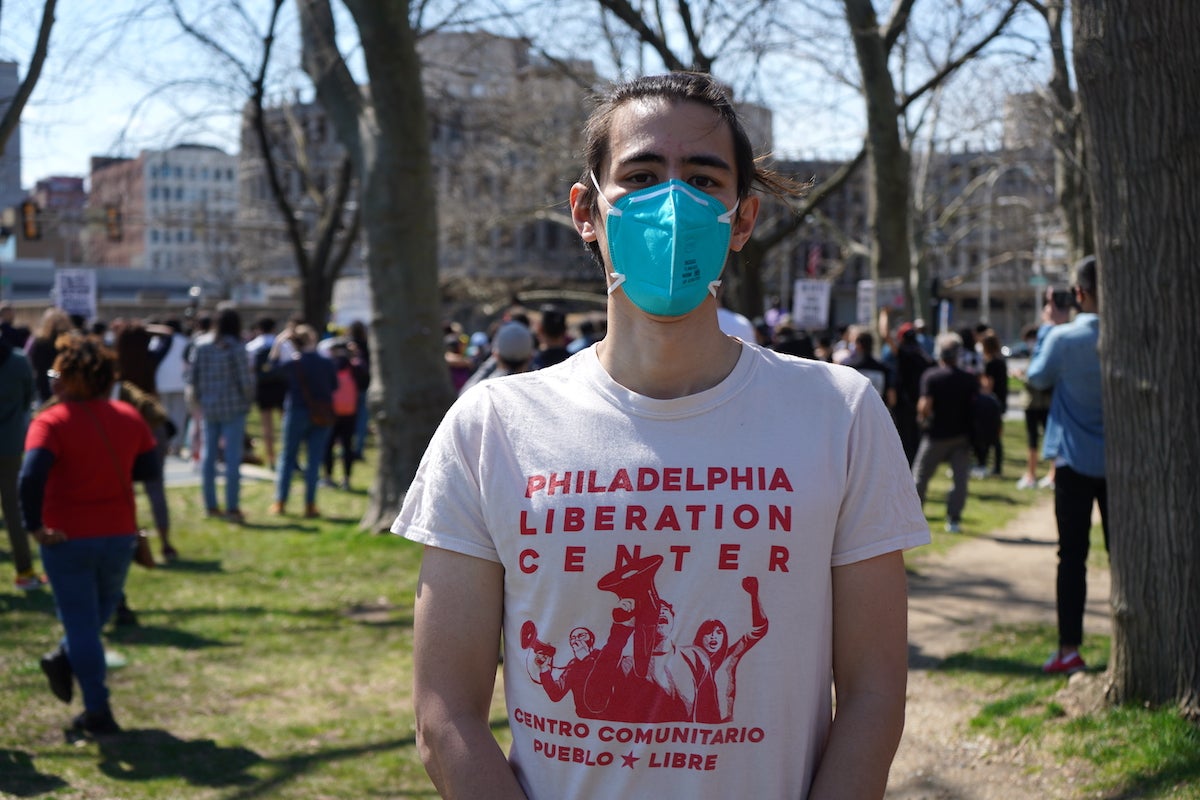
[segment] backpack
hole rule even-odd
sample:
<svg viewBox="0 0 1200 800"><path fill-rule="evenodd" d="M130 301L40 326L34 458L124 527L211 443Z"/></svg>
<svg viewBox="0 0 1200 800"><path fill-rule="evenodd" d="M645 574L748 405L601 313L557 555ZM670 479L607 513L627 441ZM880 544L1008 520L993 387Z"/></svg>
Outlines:
<svg viewBox="0 0 1200 800"><path fill-rule="evenodd" d="M286 376L279 371L273 369L269 358L271 346L262 346L253 352L253 361L255 380L255 401L261 407L282 408L287 391L288 385Z"/></svg>
<svg viewBox="0 0 1200 800"><path fill-rule="evenodd" d="M358 396L358 386L352 370L348 365L337 371L337 385L332 396L332 403L335 416L353 416L357 414Z"/></svg>

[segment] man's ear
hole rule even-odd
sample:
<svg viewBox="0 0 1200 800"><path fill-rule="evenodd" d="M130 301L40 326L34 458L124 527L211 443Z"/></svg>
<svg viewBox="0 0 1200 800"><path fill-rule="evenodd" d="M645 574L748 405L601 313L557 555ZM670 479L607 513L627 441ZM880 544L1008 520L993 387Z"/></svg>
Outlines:
<svg viewBox="0 0 1200 800"><path fill-rule="evenodd" d="M730 249L735 252L739 252L752 235L760 208L760 198L755 195L749 195L741 201L735 213L731 229Z"/></svg>
<svg viewBox="0 0 1200 800"><path fill-rule="evenodd" d="M572 219L578 233L584 242L593 242L597 240L596 227L592 219L591 189L578 181L571 188L569 198Z"/></svg>

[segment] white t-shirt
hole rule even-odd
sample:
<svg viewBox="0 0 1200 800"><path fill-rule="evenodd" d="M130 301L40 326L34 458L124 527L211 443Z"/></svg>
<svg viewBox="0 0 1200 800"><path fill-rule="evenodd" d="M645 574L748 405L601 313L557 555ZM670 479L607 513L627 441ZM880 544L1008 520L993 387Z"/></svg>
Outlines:
<svg viewBox="0 0 1200 800"><path fill-rule="evenodd" d="M392 530L414 541L501 563L504 567L504 683L513 743L509 759L530 800L654 797L738 797L793 798L806 796L831 720L832 568L929 542L929 533L894 424L868 381L855 371L745 345L733 372L713 389L679 399L652 400L615 384L590 348L549 369L482 382L452 406L430 445ZM707 650L701 633L717 626L726 647ZM556 649L549 665L535 654Z"/></svg>

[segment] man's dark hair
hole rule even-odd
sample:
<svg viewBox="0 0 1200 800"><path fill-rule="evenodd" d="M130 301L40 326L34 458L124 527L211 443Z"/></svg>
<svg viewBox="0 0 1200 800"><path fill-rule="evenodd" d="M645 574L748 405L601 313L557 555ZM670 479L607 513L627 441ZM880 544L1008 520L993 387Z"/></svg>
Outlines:
<svg viewBox="0 0 1200 800"><path fill-rule="evenodd" d="M874 337L870 331L862 330L857 333L855 340L856 349L869 356L872 354L874 345Z"/></svg>
<svg viewBox="0 0 1200 800"><path fill-rule="evenodd" d="M236 338L240 338L242 328L239 314L234 308L224 308L219 313L217 320L217 333L218 337L229 336Z"/></svg>
<svg viewBox="0 0 1200 800"><path fill-rule="evenodd" d="M255 326L261 333L267 334L274 333L276 326L276 322L274 318L267 316L263 316L258 319Z"/></svg>
<svg viewBox="0 0 1200 800"><path fill-rule="evenodd" d="M1093 297L1097 297L1097 280L1096 261L1095 256L1087 256L1078 262L1074 268L1075 280L1075 285L1085 292Z"/></svg>

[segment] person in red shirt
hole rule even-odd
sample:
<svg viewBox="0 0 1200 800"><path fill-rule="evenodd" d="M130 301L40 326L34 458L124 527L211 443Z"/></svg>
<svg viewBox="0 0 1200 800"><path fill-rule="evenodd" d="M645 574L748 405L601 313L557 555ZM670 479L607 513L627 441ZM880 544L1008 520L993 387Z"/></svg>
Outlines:
<svg viewBox="0 0 1200 800"><path fill-rule="evenodd" d="M98 337L69 334L56 341L58 354L48 375L59 402L40 413L29 426L19 485L25 529L37 540L65 635L59 647L42 658L41 665L57 698L70 703L74 679L79 683L85 710L72 722L75 733L97 736L121 732L111 713L101 630L118 605L138 539L133 481L161 479L161 466L150 429L133 405L108 399L116 374L116 356Z"/></svg>

